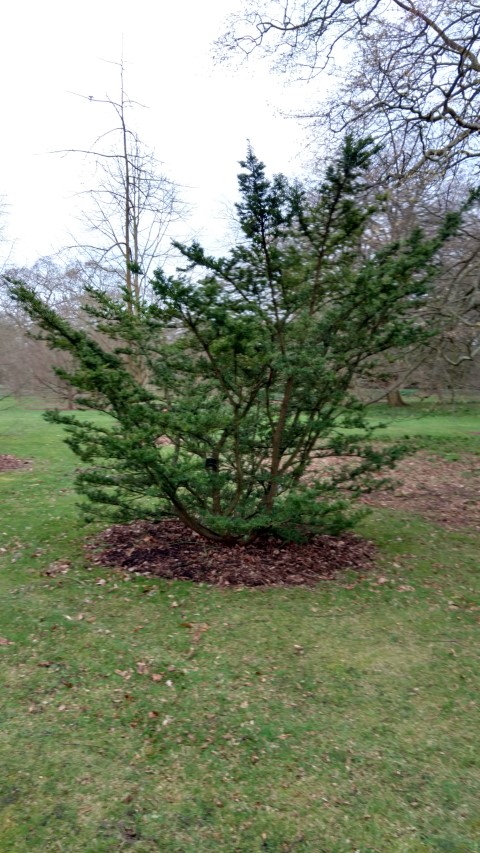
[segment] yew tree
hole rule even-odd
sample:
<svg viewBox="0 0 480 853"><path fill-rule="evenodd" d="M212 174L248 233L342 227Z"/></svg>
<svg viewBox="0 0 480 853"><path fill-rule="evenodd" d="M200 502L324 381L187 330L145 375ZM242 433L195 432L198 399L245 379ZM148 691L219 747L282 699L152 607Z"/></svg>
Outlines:
<svg viewBox="0 0 480 853"><path fill-rule="evenodd" d="M225 257L210 257L198 243L176 245L186 261L173 277L158 269L152 283L155 298L134 314L128 310L128 292L123 301L88 287L88 311L100 330L112 339L105 349L88 332L69 323L20 282L10 282L10 292L42 330L51 348L69 351L77 367L59 374L77 389L84 407L102 415L47 412L47 419L65 426L67 441L85 465L76 476L87 517L118 520L178 518L203 537L229 545L266 536L303 540L321 532L337 533L354 522L353 499L379 482L378 472L393 465L404 447L378 442L368 421L365 406L351 393L352 383L371 373L380 354L401 351L432 332L415 319L437 269L437 251L458 226L460 213L448 214L434 237L416 229L409 237L366 254L359 249L374 212L366 176L377 150L371 141L347 138L335 162L329 164L319 186L309 189L280 175L271 179L250 147L239 176L240 202L236 205L241 238ZM138 365L149 381L137 382Z"/></svg>

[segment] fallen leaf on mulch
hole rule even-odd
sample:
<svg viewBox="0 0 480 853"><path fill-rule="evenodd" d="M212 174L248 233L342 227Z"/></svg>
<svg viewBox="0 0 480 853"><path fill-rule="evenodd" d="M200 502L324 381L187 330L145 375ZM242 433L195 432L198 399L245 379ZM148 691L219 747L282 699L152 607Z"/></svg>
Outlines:
<svg viewBox="0 0 480 853"><path fill-rule="evenodd" d="M298 585L313 584L320 580L331 579L346 570L363 571L373 566L374 552L373 544L351 533L340 537L318 536L308 543L271 542L230 547L206 542L176 519L168 519L156 524L144 522L112 526L100 535L89 550L89 558L98 564L120 568L130 572L174 579L181 579L226 586Z"/></svg>
<svg viewBox="0 0 480 853"><path fill-rule="evenodd" d="M2 637L0 637L0 645L6 646L9 645L13 645L14 643L6 638Z"/></svg>

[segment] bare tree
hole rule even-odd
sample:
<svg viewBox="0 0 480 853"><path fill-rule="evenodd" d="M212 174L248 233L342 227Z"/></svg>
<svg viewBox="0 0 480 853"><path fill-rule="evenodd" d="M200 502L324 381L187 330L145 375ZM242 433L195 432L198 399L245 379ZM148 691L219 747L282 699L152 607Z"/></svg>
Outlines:
<svg viewBox="0 0 480 853"><path fill-rule="evenodd" d="M400 388L413 382L425 390L439 392L443 388L459 386L480 367L480 232L477 206L466 212L457 234L443 246L428 298L421 306L412 305L416 323L433 332L431 338L398 353L392 352L389 357L372 365L371 385L381 387L373 392L373 399L386 396L391 405L402 405ZM458 176L443 180L433 171L424 170L389 188L366 236L362 249L366 255L393 241L399 241L419 227L428 234L433 235L447 210L459 207L468 195L468 188L460 183Z"/></svg>
<svg viewBox="0 0 480 853"><path fill-rule="evenodd" d="M4 196L0 196L0 244L4 244L5 240L6 220L7 204Z"/></svg>
<svg viewBox="0 0 480 853"><path fill-rule="evenodd" d="M171 224L185 215L185 206L180 202L176 185L163 173L161 164L154 155L142 142L130 124L129 113L138 104L127 97L124 84L124 62L119 63L120 79L120 91L118 101L107 96L103 99L87 98L91 103L107 105L115 113L117 124L98 138L90 150L71 149L94 159L97 184L87 191L88 203L81 219L92 236L92 242L80 245L89 261L88 268L97 285L101 276L108 277L110 286L114 283L127 289L129 310L134 314L138 309L140 300L145 296L154 264L162 265L170 249L169 231Z"/></svg>
<svg viewBox="0 0 480 853"><path fill-rule="evenodd" d="M477 370L480 362L480 231L478 216L470 215L466 216L463 226L445 253L444 270L436 285L433 303L440 328L440 333L437 340L430 350L430 358L427 362L427 368L430 364L432 374L442 372L439 368L443 367L443 375L450 378L459 377Z"/></svg>
<svg viewBox="0 0 480 853"><path fill-rule="evenodd" d="M9 385L5 382L5 378L7 371L3 356L3 351L8 351L8 347L5 346L8 336L9 331L5 324L2 308L3 306L1 274L7 265L11 249L8 245L6 234L7 203L4 196L0 196L0 404L10 396ZM7 246L7 251L4 250Z"/></svg>
<svg viewBox="0 0 480 853"><path fill-rule="evenodd" d="M339 85L332 99L307 114L312 118L321 117L335 131L343 131L353 124L363 133L370 132L378 139L387 140L394 146L399 167L409 171L428 161L438 161L451 167L466 161L480 161L480 6L468 0L293 0L274 0L264 4L248 3L244 13L231 22L231 28L219 44L222 51L240 50L247 54L260 47L274 54L279 64L311 77L325 70L338 75ZM349 61L344 62L344 48L348 50Z"/></svg>
<svg viewBox="0 0 480 853"><path fill-rule="evenodd" d="M21 280L30 286L50 307L54 308L66 319L76 326L84 326L88 320L81 310L86 301L84 289L88 279L86 270L77 262L62 268L52 257L40 258L32 267L9 267L0 280L0 384L6 393L15 397L36 396L50 403L65 405L69 408L75 407L75 396L70 386L55 373L56 368L67 369L70 365L70 357L60 350L51 352L39 337L38 330L15 305L7 295L6 281Z"/></svg>

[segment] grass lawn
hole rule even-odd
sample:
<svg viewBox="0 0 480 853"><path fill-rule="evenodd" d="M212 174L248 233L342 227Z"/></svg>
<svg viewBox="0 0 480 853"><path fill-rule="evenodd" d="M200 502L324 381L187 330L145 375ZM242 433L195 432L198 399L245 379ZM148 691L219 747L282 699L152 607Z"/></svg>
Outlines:
<svg viewBox="0 0 480 853"><path fill-rule="evenodd" d="M88 532L79 524L71 482L76 460L62 442L60 428L44 423L39 411L6 406L0 414L0 452L31 459L31 468L0 473L0 706L0 853L89 852L250 853L480 853L479 687L480 536L472 530L448 531L409 514L377 509L362 523L361 533L376 540L380 553L377 570L370 576L325 582L312 589L225 590L131 576L86 565L81 549ZM480 453L480 407L443 408L414 405L396 414L378 407L371 415L387 417L389 435L417 434L421 445L454 457L467 451Z"/></svg>
<svg viewBox="0 0 480 853"><path fill-rule="evenodd" d="M480 452L480 403L460 403L449 405L431 404L427 403L410 404L406 408L390 409L384 404L371 407L371 418L374 422L387 424L386 434L396 439L401 438L406 434L415 439L419 446L438 451L450 451L454 454L464 451L469 452Z"/></svg>

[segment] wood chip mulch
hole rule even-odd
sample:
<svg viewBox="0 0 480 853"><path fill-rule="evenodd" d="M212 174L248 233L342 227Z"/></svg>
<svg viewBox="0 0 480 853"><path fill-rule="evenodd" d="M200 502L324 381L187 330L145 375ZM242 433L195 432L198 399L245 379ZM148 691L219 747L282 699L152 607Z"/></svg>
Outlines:
<svg viewBox="0 0 480 853"><path fill-rule="evenodd" d="M129 572L172 579L179 579L225 586L311 585L321 580L329 580L348 569L361 573L373 568L374 554L373 544L353 534L346 534L340 537L319 536L307 544L285 543L276 540L266 543L229 547L209 543L188 529L179 520L169 519L156 524L148 522L137 522L126 525L114 525L102 533L88 550L90 562L119 568Z"/></svg>
<svg viewBox="0 0 480 853"><path fill-rule="evenodd" d="M4 454L0 454L0 472L4 472L10 470L26 467L30 464L29 460L25 460L19 459L12 455Z"/></svg>

